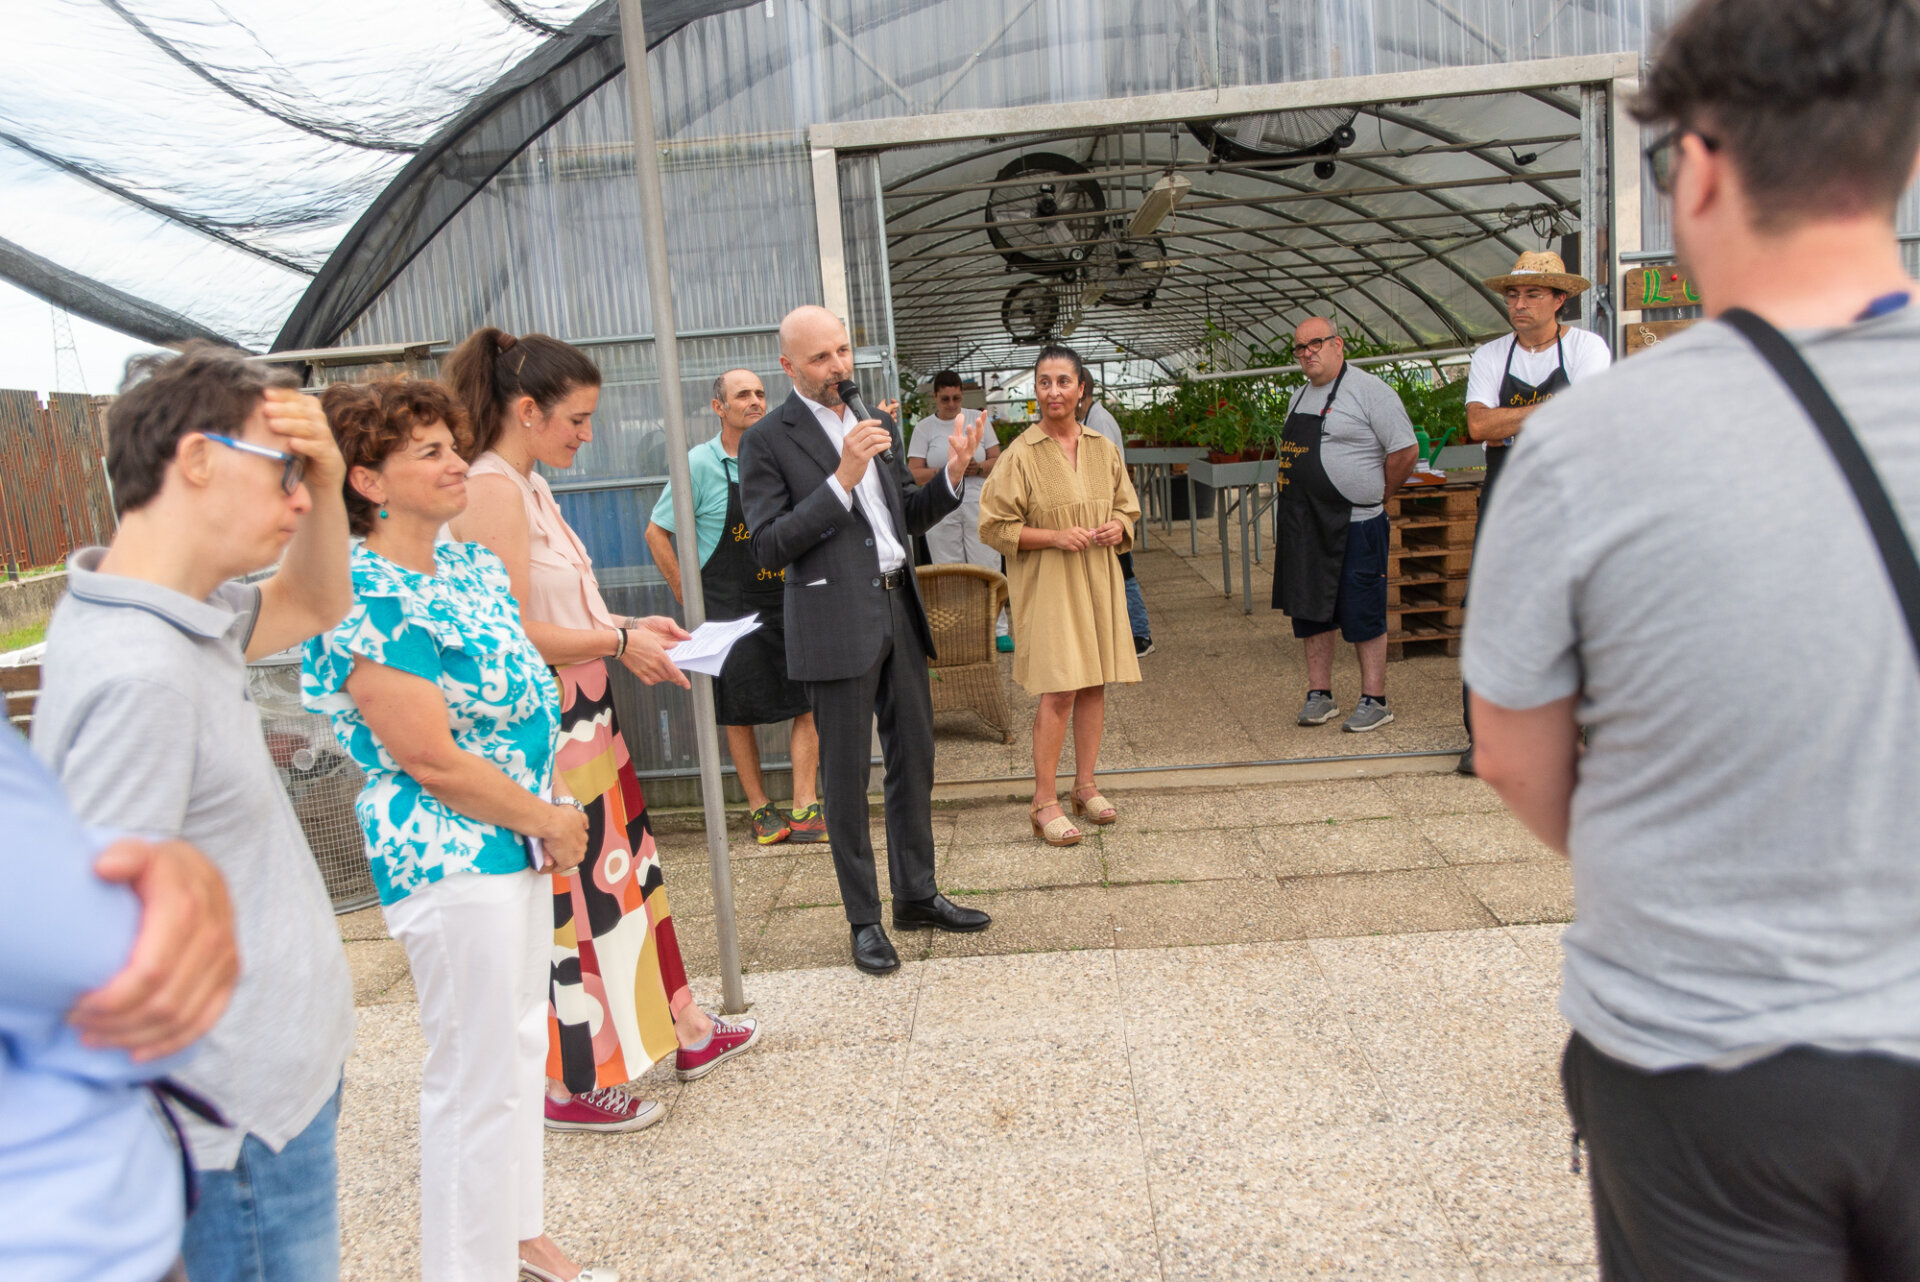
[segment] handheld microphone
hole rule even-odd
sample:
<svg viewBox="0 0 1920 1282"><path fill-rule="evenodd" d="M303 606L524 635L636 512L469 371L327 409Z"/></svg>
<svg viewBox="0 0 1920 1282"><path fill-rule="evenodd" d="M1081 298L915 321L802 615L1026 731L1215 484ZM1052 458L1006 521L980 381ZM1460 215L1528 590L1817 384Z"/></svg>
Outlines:
<svg viewBox="0 0 1920 1282"><path fill-rule="evenodd" d="M852 379L840 381L836 389L843 402L855 415L857 420L879 419L879 415L870 411L864 401L858 386ZM895 452L890 435L890 443L880 456L888 463L895 461Z"/></svg>

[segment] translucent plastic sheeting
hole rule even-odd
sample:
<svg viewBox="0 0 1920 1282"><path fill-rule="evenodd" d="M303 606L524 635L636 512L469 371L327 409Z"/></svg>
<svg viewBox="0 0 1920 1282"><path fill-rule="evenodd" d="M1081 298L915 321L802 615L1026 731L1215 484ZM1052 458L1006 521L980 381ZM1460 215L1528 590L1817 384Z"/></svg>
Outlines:
<svg viewBox="0 0 1920 1282"><path fill-rule="evenodd" d="M0 234L40 267L23 285L93 318L155 341L169 339L167 315L248 346L266 347L347 234L403 170L450 128L468 123L542 49L564 41L590 0L331 0L324 6L256 0L25 0L8 6L8 88L0 98ZM687 20L725 5L695 0L666 0L649 7L649 36L656 41ZM549 103L542 127L567 103ZM469 175L468 192L491 174Z"/></svg>

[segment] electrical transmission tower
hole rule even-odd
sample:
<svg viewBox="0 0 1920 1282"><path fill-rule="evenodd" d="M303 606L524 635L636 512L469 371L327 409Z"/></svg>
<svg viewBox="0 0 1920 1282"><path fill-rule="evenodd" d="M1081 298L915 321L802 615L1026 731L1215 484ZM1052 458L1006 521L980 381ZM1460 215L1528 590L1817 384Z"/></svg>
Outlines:
<svg viewBox="0 0 1920 1282"><path fill-rule="evenodd" d="M53 390L85 395L88 391L72 332L70 315L63 309L55 305L52 309L52 327L55 363L55 385Z"/></svg>

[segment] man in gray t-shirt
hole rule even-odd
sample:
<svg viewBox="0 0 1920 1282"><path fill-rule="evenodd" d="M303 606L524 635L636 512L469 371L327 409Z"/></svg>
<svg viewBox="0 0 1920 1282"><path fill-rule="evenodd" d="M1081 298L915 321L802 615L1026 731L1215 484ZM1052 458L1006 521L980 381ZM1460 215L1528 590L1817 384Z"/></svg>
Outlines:
<svg viewBox="0 0 1920 1282"><path fill-rule="evenodd" d="M1472 688L1478 771L1540 839L1571 855L1577 919L1565 930L1562 1011L1574 1029L1562 1068L1570 1117L1591 1151L1595 1224L1603 1277L1774 1282L1920 1278L1920 873L1912 802L1920 769L1920 664L1883 560L1850 487L1806 410L1728 316L1782 330L1840 408L1909 534L1920 531L1920 287L1903 270L1893 216L1920 149L1920 12L1904 0L1842 0L1820 20L1750 0L1698 0L1670 33L1634 111L1660 125L1649 171L1671 196L1676 247L1711 319L1561 393L1532 415L1484 517L1462 668Z"/></svg>
<svg viewBox="0 0 1920 1282"><path fill-rule="evenodd" d="M323 883L272 759L247 688L247 660L289 648L338 621L351 603L341 458L316 400L284 386L286 376L205 344L139 363L109 412L108 466L123 518L110 548L81 549L70 560L69 588L49 627L32 745L55 771L84 823L150 838L181 838L202 850L227 881L243 970L229 1007L179 1078L225 1114L226 1127L189 1116L182 1121L202 1196L187 1225L182 1255L192 1278L324 1282L338 1276L334 1144L339 1082L354 1026L351 983ZM282 568L258 587L231 581L278 560Z"/></svg>
<svg viewBox="0 0 1920 1282"><path fill-rule="evenodd" d="M1297 722L1302 726L1323 725L1339 714L1331 683L1336 628L1355 648L1361 673L1360 702L1342 728L1351 732L1370 732L1393 721L1386 696L1388 520L1382 503L1410 474L1419 452L1413 429L1398 395L1379 378L1345 361L1343 340L1332 320L1312 315L1295 327L1294 352L1308 380L1289 405L1280 446L1272 605L1290 614L1293 633L1305 643L1309 687Z"/></svg>

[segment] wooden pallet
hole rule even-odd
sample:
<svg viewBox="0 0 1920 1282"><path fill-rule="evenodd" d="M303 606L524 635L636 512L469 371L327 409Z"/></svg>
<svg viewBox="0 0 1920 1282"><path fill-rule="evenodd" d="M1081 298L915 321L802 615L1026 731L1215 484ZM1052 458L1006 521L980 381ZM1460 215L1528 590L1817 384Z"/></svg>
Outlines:
<svg viewBox="0 0 1920 1282"><path fill-rule="evenodd" d="M4 692L8 719L22 735L29 734L39 687L40 665L28 666L0 668L0 692Z"/></svg>
<svg viewBox="0 0 1920 1282"><path fill-rule="evenodd" d="M1456 631L1467 626L1467 610L1461 606L1431 605L1386 605L1386 630L1388 634L1403 631L1418 633L1422 631Z"/></svg>
<svg viewBox="0 0 1920 1282"><path fill-rule="evenodd" d="M1425 637L1411 636L1395 640L1390 637L1387 653L1387 661L1398 661L1413 657L1437 656L1458 657L1461 643L1458 636Z"/></svg>
<svg viewBox="0 0 1920 1282"><path fill-rule="evenodd" d="M1390 576L1388 580L1388 605L1390 609L1398 607L1441 607L1462 605L1466 599L1468 581L1466 576L1421 575L1415 574L1397 578Z"/></svg>
<svg viewBox="0 0 1920 1282"><path fill-rule="evenodd" d="M1390 519L1439 517L1452 518L1477 514L1482 486L1476 483L1456 486L1452 484L1421 489L1405 490L1387 499L1384 506Z"/></svg>
<svg viewBox="0 0 1920 1282"><path fill-rule="evenodd" d="M1441 549L1471 549L1477 524L1477 517L1471 515L1463 518L1409 519L1393 524L1391 532L1390 549L1436 548Z"/></svg>
<svg viewBox="0 0 1920 1282"><path fill-rule="evenodd" d="M1470 545L1465 548L1399 548L1390 550L1388 560L1389 583L1428 578L1465 578L1471 568L1472 550Z"/></svg>

